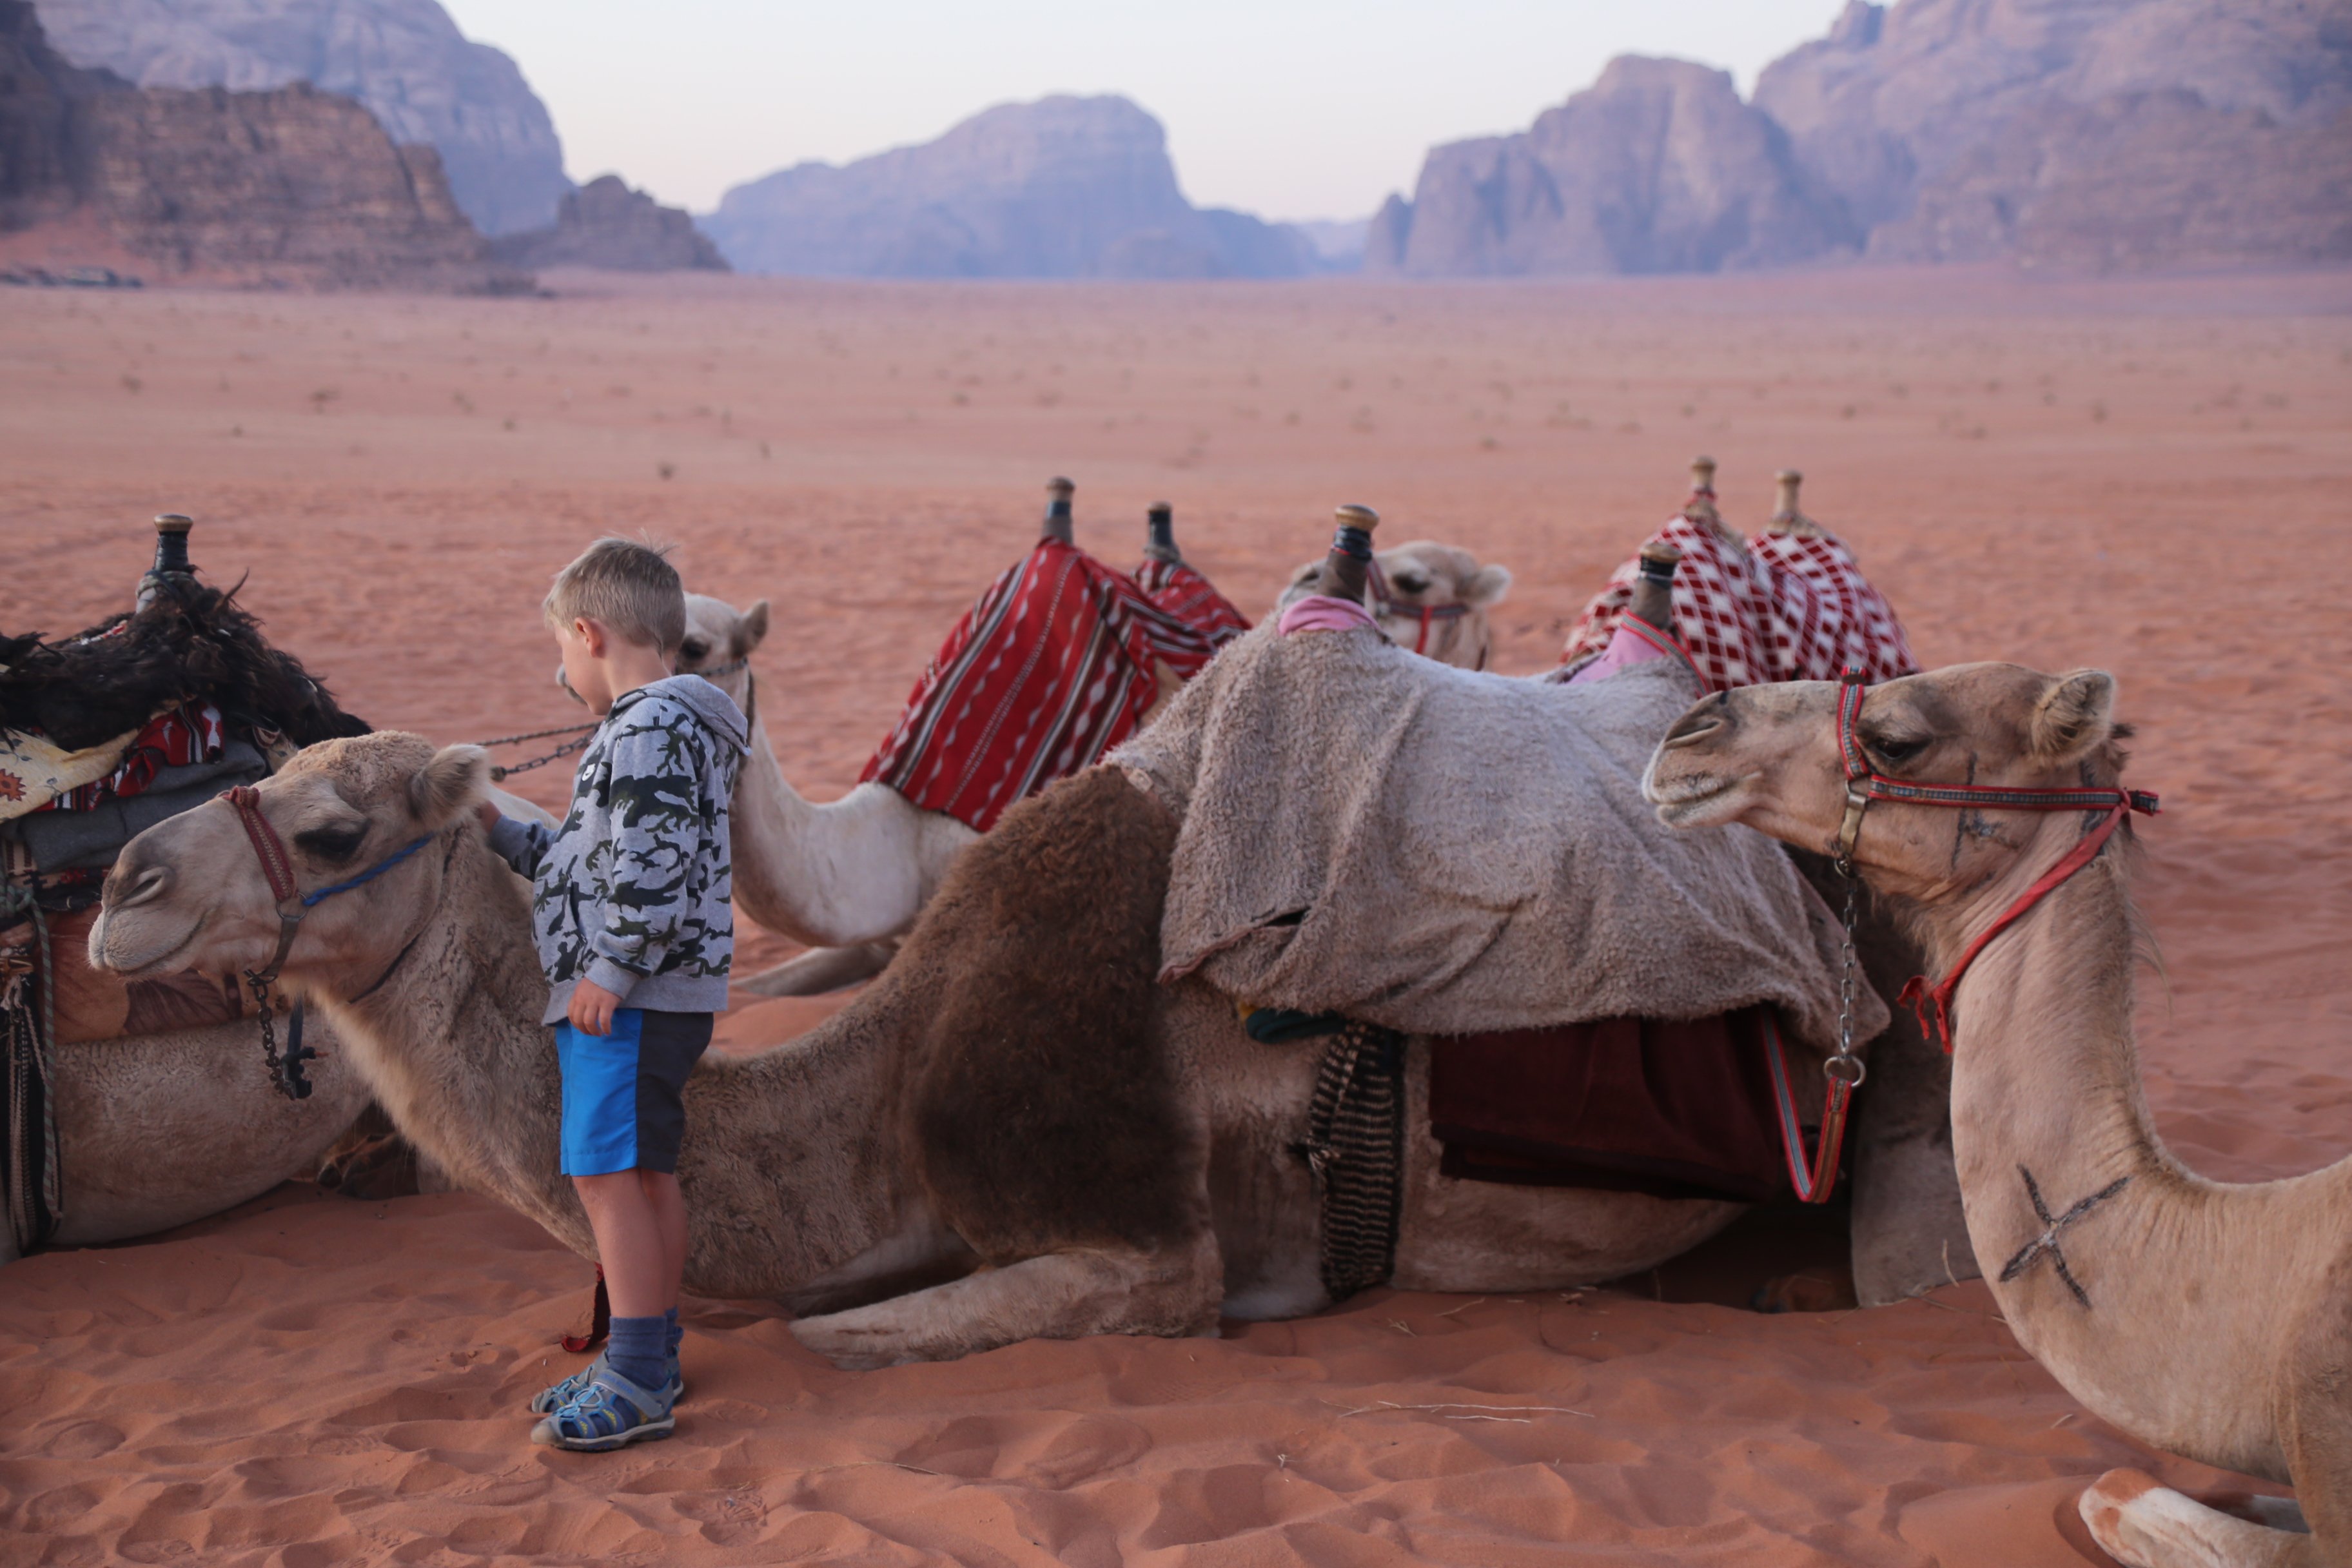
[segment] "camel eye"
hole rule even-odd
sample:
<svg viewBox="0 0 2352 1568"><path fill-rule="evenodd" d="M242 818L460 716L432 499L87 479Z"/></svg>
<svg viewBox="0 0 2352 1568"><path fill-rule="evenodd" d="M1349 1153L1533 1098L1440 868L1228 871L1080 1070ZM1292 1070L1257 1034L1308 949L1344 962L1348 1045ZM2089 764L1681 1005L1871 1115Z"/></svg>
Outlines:
<svg viewBox="0 0 2352 1568"><path fill-rule="evenodd" d="M689 637L683 642L680 647L681 660L698 662L706 657L709 650L709 645L706 640L697 637Z"/></svg>
<svg viewBox="0 0 2352 1568"><path fill-rule="evenodd" d="M325 863L337 865L349 861L356 855L366 836L366 826L334 826L310 829L296 835L295 843L305 854Z"/></svg>
<svg viewBox="0 0 2352 1568"><path fill-rule="evenodd" d="M1900 739L1890 737L1877 737L1868 741L1869 747L1890 763L1899 764L1916 756L1931 743L1926 739Z"/></svg>
<svg viewBox="0 0 2352 1568"><path fill-rule="evenodd" d="M1391 579L1392 584L1398 591L1407 594L1419 594L1427 590L1430 585L1430 577L1417 573L1401 573Z"/></svg>

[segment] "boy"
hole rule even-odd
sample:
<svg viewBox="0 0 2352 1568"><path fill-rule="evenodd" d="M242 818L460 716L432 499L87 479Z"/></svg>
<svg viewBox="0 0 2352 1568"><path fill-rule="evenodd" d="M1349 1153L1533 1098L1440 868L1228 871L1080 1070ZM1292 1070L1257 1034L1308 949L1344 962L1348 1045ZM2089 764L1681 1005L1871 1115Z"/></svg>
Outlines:
<svg viewBox="0 0 2352 1568"><path fill-rule="evenodd" d="M725 1005L732 945L728 807L749 727L727 695L698 676L669 673L686 629L679 575L653 547L607 537L558 573L543 607L571 689L604 718L579 766L568 815L555 830L480 809L493 847L532 882L537 951L552 989L543 1022L552 1025L562 1079L562 1172L572 1178L597 1244L613 1311L609 1346L595 1362L538 1395L533 1443L600 1452L670 1434L681 1384L677 1306L686 1247L686 1209L675 1173L683 1122L681 1088L712 1036L713 1014Z"/></svg>

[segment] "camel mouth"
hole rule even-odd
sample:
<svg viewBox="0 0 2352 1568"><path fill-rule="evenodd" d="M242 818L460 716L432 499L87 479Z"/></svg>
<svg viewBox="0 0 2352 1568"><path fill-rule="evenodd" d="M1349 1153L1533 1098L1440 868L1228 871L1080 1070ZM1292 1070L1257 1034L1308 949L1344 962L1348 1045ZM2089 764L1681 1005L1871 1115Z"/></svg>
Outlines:
<svg viewBox="0 0 2352 1568"><path fill-rule="evenodd" d="M159 953L135 960L123 960L113 953L110 925L115 911L106 910L92 927L89 942L89 958L93 966L127 979L145 978L192 967L180 961L194 948L208 923L209 915L200 916L173 946Z"/></svg>
<svg viewBox="0 0 2352 1568"><path fill-rule="evenodd" d="M1750 779L1747 776L1727 776L1715 773L1696 773L1671 780L1658 780L1654 768L1652 776L1644 781L1644 794L1654 805L1659 821L1672 828L1707 826L1732 820L1738 816Z"/></svg>

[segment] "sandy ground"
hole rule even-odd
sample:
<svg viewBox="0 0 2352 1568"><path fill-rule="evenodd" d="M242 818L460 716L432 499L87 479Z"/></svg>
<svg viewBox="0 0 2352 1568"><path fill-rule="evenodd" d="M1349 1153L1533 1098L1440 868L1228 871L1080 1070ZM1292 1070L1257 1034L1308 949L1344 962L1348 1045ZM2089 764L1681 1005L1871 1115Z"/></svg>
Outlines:
<svg viewBox="0 0 2352 1568"><path fill-rule="evenodd" d="M952 616L1029 541L1047 474L1077 479L1080 542L1131 565L1147 501L1171 499L1188 553L1253 614L1326 538L1333 502L1372 503L1390 539L1439 536L1509 564L1518 581L1498 620L1501 668L1538 668L1604 571L1676 504L1692 452L1719 457L1727 513L1750 526L1769 512L1773 468L1807 470L1806 509L1852 541L1932 664L1990 657L2116 670L2140 736L2133 782L2164 792L2142 891L2169 967L2142 1006L2147 1091L2164 1136L2200 1172L2242 1181L2317 1168L2352 1147L2351 980L2337 964L2352 931L2352 720L2345 483L2352 474L2352 278L2025 284L1986 273L1874 274L1572 286L897 287L554 278L561 298L516 301L0 290L0 629L74 629L125 602L160 509L196 514L195 555L370 721L454 741L568 721L535 608L549 572L601 531L672 539L690 586L778 610L757 673L786 772L820 797L847 787ZM1374 1292L1326 1317L1193 1342L1032 1342L955 1364L842 1374L802 1351L762 1303L691 1302L686 1363L695 1391L675 1441L607 1458L530 1450L520 1402L570 1362L550 1342L585 1310L587 1268L503 1209L462 1194L362 1205L294 1190L146 1244L42 1256L0 1273L0 1561L1315 1563L1601 1562L2068 1564L2093 1560L2071 1506L2088 1477L2132 1462L2201 1490L2243 1483L2145 1452L2080 1410L2019 1348L1975 1285L1879 1311L1765 1318L1699 1299L1723 1291L1669 1273L1646 1289L1490 1300ZM776 1003L729 1020L739 1043L784 1038L824 1007ZM551 769L524 778L551 803L566 781Z"/></svg>

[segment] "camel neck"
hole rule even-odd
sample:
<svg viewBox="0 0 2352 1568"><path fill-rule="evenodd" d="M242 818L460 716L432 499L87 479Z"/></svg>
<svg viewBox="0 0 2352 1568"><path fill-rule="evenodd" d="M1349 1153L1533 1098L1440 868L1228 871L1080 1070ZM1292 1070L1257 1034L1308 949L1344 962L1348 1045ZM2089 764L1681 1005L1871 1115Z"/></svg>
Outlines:
<svg viewBox="0 0 2352 1568"><path fill-rule="evenodd" d="M2250 1331L2248 1283L2267 1272L2259 1251L2275 1187L2223 1187L2189 1173L2163 1147L2144 1099L2132 1026L2136 949L2126 875L2118 843L2048 896L1981 953L1955 995L1952 1122L1955 1156L1973 1251L2011 1331L2078 1400L2105 1418L2164 1448L2252 1473L2275 1473L2284 1460L2233 1394L2260 1381L2262 1333ZM1937 960L1948 964L2014 892L2006 877L1972 914L1934 932ZM2079 817L2054 817L2021 858L2019 890L2071 847ZM2147 1375L2157 1339L2207 1347L2169 1378Z"/></svg>

